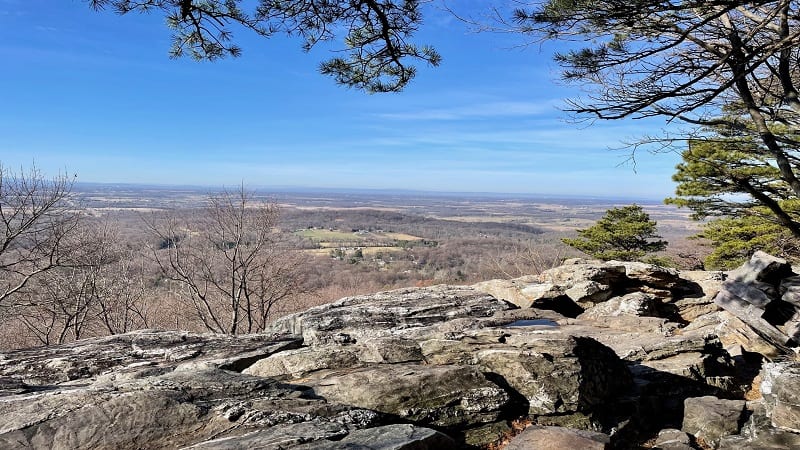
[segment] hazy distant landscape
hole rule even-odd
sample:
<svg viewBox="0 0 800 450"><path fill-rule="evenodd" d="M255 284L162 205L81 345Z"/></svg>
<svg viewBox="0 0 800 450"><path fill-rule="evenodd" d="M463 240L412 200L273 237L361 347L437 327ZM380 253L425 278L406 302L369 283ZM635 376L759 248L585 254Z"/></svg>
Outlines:
<svg viewBox="0 0 800 450"><path fill-rule="evenodd" d="M573 236L576 229L589 227L610 208L635 202L630 199L589 198L502 194L466 194L402 191L282 191L254 190L249 200L252 204L273 204L278 206L278 218L274 225L274 235L279 238L281 251L297 256L296 275L300 281L294 292L274 304L269 319L346 296L410 286L424 286L443 283L468 284L495 278L507 278L538 273L559 264L566 258L587 256L561 242L561 238ZM202 330L203 326L193 319L174 292L158 281L160 277L153 265L153 249L159 246L145 224L164 215L189 220L208 205L208 196L223 192L207 188L101 184L75 184L74 201L91 214L96 222L112 226L125 247L142 262L142 298L174 304L174 308L151 310L148 326L174 326ZM638 202L658 224L660 234L671 243L664 255L677 267L692 268L702 259L704 248L685 239L698 231L698 223L689 220L687 211L647 200Z"/></svg>

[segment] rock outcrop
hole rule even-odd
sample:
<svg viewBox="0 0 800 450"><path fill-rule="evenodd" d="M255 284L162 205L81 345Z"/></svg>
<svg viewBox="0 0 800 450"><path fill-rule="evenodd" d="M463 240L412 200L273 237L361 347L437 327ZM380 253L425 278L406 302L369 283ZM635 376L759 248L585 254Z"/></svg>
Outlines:
<svg viewBox="0 0 800 450"><path fill-rule="evenodd" d="M506 443L507 448L631 448L646 444L664 449L721 448L791 448L800 442L800 362L794 361L800 308L800 278L785 261L758 253L748 264L733 272L680 272L640 263L575 260L540 275L461 286L413 288L348 298L279 319L260 335L236 336L145 330L58 346L11 351L0 356L0 449L138 448L247 449L440 449L485 448Z"/></svg>

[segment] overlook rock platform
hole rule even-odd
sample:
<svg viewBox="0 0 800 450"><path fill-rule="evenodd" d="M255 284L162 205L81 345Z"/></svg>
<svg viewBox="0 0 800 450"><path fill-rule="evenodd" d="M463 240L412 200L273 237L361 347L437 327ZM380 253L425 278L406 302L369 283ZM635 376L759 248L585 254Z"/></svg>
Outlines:
<svg viewBox="0 0 800 450"><path fill-rule="evenodd" d="M207 449L348 449L412 450L478 448L545 449L569 448L774 449L800 448L800 362L796 362L800 323L800 278L785 261L760 253L734 272L681 272L640 263L573 260L540 275L461 286L411 288L347 298L278 319L263 334L236 336L148 330L54 346L13 351L0 355L0 449L178 448Z"/></svg>

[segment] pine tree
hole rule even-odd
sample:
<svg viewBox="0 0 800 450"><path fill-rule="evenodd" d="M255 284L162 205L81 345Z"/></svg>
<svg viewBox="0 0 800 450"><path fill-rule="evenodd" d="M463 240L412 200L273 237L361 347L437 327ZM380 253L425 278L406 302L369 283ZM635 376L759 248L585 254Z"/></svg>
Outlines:
<svg viewBox="0 0 800 450"><path fill-rule="evenodd" d="M667 244L657 233L656 222L651 220L648 214L639 206L634 204L620 208L614 208L607 210L605 215L597 223L591 227L577 231L579 238L569 239L562 239L563 242L596 258L604 260L613 260L632 261L642 258L645 254L662 250L666 248Z"/></svg>

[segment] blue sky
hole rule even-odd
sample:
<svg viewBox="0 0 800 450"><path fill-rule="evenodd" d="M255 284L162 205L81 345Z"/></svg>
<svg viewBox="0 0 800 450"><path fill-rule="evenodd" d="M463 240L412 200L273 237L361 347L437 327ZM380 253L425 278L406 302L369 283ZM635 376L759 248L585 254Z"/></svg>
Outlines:
<svg viewBox="0 0 800 450"><path fill-rule="evenodd" d="M560 85L557 66L550 60L554 46L525 45L519 36L496 33L474 33L442 11L431 10L415 41L434 45L444 58L439 68L419 67L417 79L401 94L367 94L342 87L317 72L318 63L331 55L324 48L302 53L300 40L277 35L267 41L237 29L235 37L245 52L242 57L210 63L168 59L169 32L159 14L122 16L92 11L84 0L0 0L0 162L11 170L34 163L47 174L65 170L78 174L79 181L206 185L285 186L559 194L662 198L673 193L672 175L678 156L638 153L636 169L622 163L629 157L629 150L611 150L640 135L659 132L660 123L639 121L574 124L561 109L565 99L580 94L579 87ZM468 10L485 4L471 0L460 4Z"/></svg>

